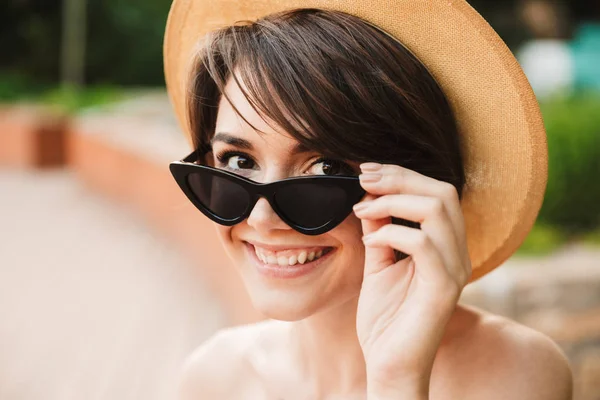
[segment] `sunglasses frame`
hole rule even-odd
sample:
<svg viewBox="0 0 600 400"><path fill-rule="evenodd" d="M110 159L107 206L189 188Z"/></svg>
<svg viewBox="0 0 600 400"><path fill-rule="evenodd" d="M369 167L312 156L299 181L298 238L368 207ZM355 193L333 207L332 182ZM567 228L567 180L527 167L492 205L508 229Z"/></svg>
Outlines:
<svg viewBox="0 0 600 400"><path fill-rule="evenodd" d="M278 216L287 224L295 230L306 235L317 235L322 234L336 227L352 212L352 207L363 198L366 192L359 183L359 178L352 176L323 176L319 175L292 177L268 183L259 183L228 171L195 163L199 158L198 151L194 151L182 160L170 162L169 168L175 180L184 193L197 209L213 221L226 226L231 226L241 222L249 216L258 201L261 197L265 198ZM276 192L283 187L299 183L299 181L313 183L328 183L344 190L346 194L346 202L339 209L331 220L321 226L314 228L308 228L300 226L289 219L276 203L274 197ZM244 188L250 196L250 200L246 209L242 215L233 219L223 219L204 206L194 193L188 181L188 175L198 172L215 176L231 181Z"/></svg>

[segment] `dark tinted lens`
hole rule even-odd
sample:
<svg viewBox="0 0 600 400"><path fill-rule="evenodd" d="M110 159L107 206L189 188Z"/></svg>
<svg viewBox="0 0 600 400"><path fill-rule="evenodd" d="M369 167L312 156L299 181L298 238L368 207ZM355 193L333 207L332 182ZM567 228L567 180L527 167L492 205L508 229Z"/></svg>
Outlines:
<svg viewBox="0 0 600 400"><path fill-rule="evenodd" d="M204 172L193 173L188 176L188 182L193 192L197 198L207 209L220 218L231 220L240 217L247 209L250 199L248 192L240 185L232 181L219 176Z"/></svg>
<svg viewBox="0 0 600 400"><path fill-rule="evenodd" d="M332 220L346 201L346 193L342 188L326 184L306 183L297 182L283 187L276 192L275 197L275 201L282 212L290 220L301 227L310 229L322 226Z"/></svg>

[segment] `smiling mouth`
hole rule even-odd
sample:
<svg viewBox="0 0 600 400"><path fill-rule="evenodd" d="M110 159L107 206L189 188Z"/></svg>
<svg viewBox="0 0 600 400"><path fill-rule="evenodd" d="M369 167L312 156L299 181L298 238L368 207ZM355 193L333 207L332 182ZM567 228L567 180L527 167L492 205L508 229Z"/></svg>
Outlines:
<svg viewBox="0 0 600 400"><path fill-rule="evenodd" d="M252 243L245 242L248 254L260 274L269 278L284 279L298 278L302 276L308 275L313 271L318 269L321 264L327 262L335 251L336 247L317 247L290 249L279 251L270 251L263 248L257 248Z"/></svg>
<svg viewBox="0 0 600 400"><path fill-rule="evenodd" d="M283 267L288 267L307 264L320 259L332 251L334 247L313 247L302 249L292 249L281 251L272 251L255 246L250 244L256 256L263 264L267 265Z"/></svg>

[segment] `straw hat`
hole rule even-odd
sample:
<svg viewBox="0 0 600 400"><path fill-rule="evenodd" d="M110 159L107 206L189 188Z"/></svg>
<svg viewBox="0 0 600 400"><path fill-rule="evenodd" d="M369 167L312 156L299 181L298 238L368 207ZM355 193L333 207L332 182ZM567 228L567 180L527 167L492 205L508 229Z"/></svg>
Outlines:
<svg viewBox="0 0 600 400"><path fill-rule="evenodd" d="M534 223L542 203L547 179L547 148L545 132L538 104L527 80L513 55L493 29L468 3L461 0L173 0L167 24L164 46L164 65L168 91L181 127L190 139L186 118L185 99L189 65L199 39L208 31L243 20L253 20L272 13L295 8L318 8L339 10L362 18L396 38L426 66L448 97L456 118L463 143L464 163L467 180L461 204L466 223L468 248L473 268L472 280L479 278L504 262L521 244Z"/></svg>

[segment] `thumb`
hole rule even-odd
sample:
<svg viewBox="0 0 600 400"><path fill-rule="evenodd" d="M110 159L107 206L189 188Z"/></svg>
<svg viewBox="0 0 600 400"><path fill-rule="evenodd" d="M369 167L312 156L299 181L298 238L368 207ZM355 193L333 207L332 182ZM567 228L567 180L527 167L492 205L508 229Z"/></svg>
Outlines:
<svg viewBox="0 0 600 400"><path fill-rule="evenodd" d="M390 247L379 247L369 246L365 244L365 259L364 276L376 273L394 263L395 261L395 255L394 250ZM363 235L367 235L377 231L380 228L392 222L390 217L379 219L361 219L361 222ZM372 200L377 197L369 194L363 199L366 201Z"/></svg>

